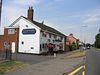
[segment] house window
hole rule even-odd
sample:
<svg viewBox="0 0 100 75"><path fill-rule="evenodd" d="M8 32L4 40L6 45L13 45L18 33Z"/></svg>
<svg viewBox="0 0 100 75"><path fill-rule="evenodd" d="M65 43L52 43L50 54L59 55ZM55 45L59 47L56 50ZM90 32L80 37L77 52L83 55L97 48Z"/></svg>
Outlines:
<svg viewBox="0 0 100 75"><path fill-rule="evenodd" d="M22 40L22 44L24 44L24 42Z"/></svg>
<svg viewBox="0 0 100 75"><path fill-rule="evenodd" d="M28 27L28 25L25 26Z"/></svg>
<svg viewBox="0 0 100 75"><path fill-rule="evenodd" d="M66 39L69 41L72 39L70 38Z"/></svg>
<svg viewBox="0 0 100 75"><path fill-rule="evenodd" d="M44 32L42 30L41 34L42 32L42 36L44 36Z"/></svg>
<svg viewBox="0 0 100 75"><path fill-rule="evenodd" d="M10 42L8 42L9 47L10 46Z"/></svg>
<svg viewBox="0 0 100 75"><path fill-rule="evenodd" d="M48 39L48 42L50 42L50 39Z"/></svg>
<svg viewBox="0 0 100 75"><path fill-rule="evenodd" d="M40 43L40 51L42 51L42 45Z"/></svg>
<svg viewBox="0 0 100 75"><path fill-rule="evenodd" d="M55 40L57 37L55 34L54 36Z"/></svg>
<svg viewBox="0 0 100 75"><path fill-rule="evenodd" d="M62 41L63 37L61 37L61 39Z"/></svg>
<svg viewBox="0 0 100 75"><path fill-rule="evenodd" d="M41 34L42 32L42 37L46 37L46 36L42 30Z"/></svg>
<svg viewBox="0 0 100 75"><path fill-rule="evenodd" d="M7 42L4 42L4 46L7 46Z"/></svg>
<svg viewBox="0 0 100 75"><path fill-rule="evenodd" d="M49 38L51 38L51 34L49 34Z"/></svg>
<svg viewBox="0 0 100 75"><path fill-rule="evenodd" d="M43 36L46 37L46 35Z"/></svg>
<svg viewBox="0 0 100 75"><path fill-rule="evenodd" d="M15 34L15 29L8 29L8 34Z"/></svg>

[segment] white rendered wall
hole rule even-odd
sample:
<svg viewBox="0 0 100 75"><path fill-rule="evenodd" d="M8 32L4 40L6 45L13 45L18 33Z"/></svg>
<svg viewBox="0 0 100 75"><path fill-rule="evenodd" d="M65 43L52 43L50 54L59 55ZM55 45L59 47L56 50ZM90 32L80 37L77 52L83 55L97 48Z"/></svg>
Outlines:
<svg viewBox="0 0 100 75"><path fill-rule="evenodd" d="M19 47L18 45L19 49L18 47L18 52L25 53L30 53L39 54L40 50L40 32L39 28L34 25L33 25L30 23L24 20L25 19L21 19L13 26L18 27L19 27L19 45L18 43ZM25 29L31 29L34 28L36 29L36 33L35 34L25 35L22 34L22 30ZM28 27L26 27L27 24ZM24 42L24 44L21 43ZM33 49L30 48L33 47Z"/></svg>
<svg viewBox="0 0 100 75"><path fill-rule="evenodd" d="M54 36L52 34L51 38L49 38L49 34L48 33L46 37L43 37L41 33L40 34L40 29L35 25L34 25L26 20L22 18L23 19L21 19L16 23L12 26L20 28L19 29L19 47L18 45L19 49L18 47L18 52L26 53L30 53L39 54L45 52L49 51L48 50L48 47L47 49L43 48L41 52L40 50L40 44L44 44L45 43L50 44L48 43L53 43L53 40L55 40ZM23 29L28 29L29 28L35 28L36 29L36 33L31 35L23 35L22 32ZM54 42L54 44L59 45L59 44L63 44L63 52L64 50L64 36L62 42ZM56 33L57 37L57 39L61 37L62 36L58 36ZM56 50L59 50L59 47L56 46ZM24 44L22 46L22 42L23 40ZM34 47L34 49L31 49L31 47ZM49 42L48 39L52 40ZM28 25L28 27L25 26Z"/></svg>
<svg viewBox="0 0 100 75"><path fill-rule="evenodd" d="M0 35L4 35L4 28L0 28Z"/></svg>
<svg viewBox="0 0 100 75"><path fill-rule="evenodd" d="M57 45L62 44L63 44L63 49L62 49L64 52L64 38L63 36L62 42L55 42L53 43L53 40L56 40L52 34L51 33L51 38L49 38L49 34L47 34L45 38L44 36L43 38L42 33L40 33L40 44L44 44L45 43L49 44L50 43L56 44L56 46L55 50L58 51L59 50L59 46L58 48ZM41 52L45 52L49 50L47 49L43 49L43 47ZM59 40L61 36L57 36L57 40L59 37ZM50 42L47 40L50 39ZM45 30L44 32L46 32ZM57 34L56 33L56 35L57 35Z"/></svg>

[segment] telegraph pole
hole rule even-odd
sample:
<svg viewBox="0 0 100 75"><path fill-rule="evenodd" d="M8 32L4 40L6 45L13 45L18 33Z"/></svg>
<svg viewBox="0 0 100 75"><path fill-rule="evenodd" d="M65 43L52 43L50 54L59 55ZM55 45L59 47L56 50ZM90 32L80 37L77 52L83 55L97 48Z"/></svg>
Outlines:
<svg viewBox="0 0 100 75"><path fill-rule="evenodd" d="M2 0L0 0L0 27L1 25L1 19L2 7Z"/></svg>

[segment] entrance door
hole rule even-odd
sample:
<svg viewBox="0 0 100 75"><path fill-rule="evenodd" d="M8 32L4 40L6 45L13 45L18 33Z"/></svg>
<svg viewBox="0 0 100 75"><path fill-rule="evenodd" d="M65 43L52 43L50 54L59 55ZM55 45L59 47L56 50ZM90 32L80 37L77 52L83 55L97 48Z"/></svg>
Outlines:
<svg viewBox="0 0 100 75"><path fill-rule="evenodd" d="M12 53L15 53L15 42L12 42Z"/></svg>

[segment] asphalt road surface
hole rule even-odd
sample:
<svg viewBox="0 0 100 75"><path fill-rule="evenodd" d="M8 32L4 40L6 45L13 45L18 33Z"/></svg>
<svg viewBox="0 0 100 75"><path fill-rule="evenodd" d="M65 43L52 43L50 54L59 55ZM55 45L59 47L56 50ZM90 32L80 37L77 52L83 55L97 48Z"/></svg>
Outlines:
<svg viewBox="0 0 100 75"><path fill-rule="evenodd" d="M81 70L74 74L75 75L83 75L84 69L81 69Z"/></svg>
<svg viewBox="0 0 100 75"><path fill-rule="evenodd" d="M12 59L22 61L25 63L30 64L36 64L41 62L48 61L55 58L51 57L39 55L26 54L12 54Z"/></svg>
<svg viewBox="0 0 100 75"><path fill-rule="evenodd" d="M97 50L93 48L89 50L88 51L86 55L86 75L100 75L100 50Z"/></svg>

